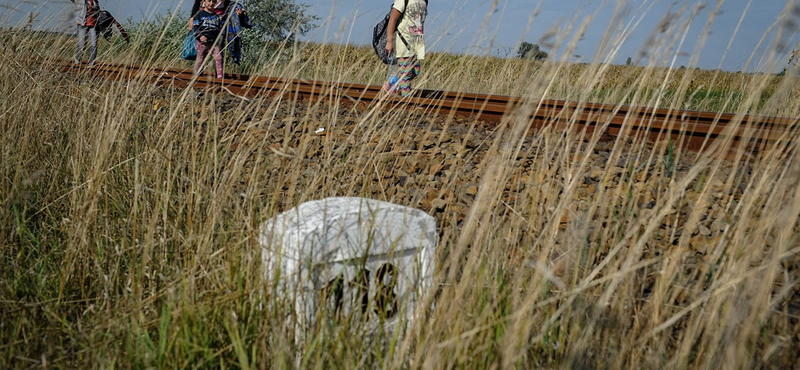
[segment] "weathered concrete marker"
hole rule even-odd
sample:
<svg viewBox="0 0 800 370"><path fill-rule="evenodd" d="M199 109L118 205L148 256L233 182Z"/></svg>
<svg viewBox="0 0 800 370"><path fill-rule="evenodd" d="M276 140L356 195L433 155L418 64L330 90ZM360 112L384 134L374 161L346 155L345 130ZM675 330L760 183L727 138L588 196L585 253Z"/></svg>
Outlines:
<svg viewBox="0 0 800 370"><path fill-rule="evenodd" d="M402 319L411 319L415 305L432 283L434 268L434 250L437 240L436 223L434 218L420 210L386 202L356 197L334 197L304 203L295 208L275 216L262 224L260 238L266 281L271 284L277 283L278 293L294 299L299 335L326 304L328 313L335 312L339 317L362 322L381 322L390 326Z"/></svg>

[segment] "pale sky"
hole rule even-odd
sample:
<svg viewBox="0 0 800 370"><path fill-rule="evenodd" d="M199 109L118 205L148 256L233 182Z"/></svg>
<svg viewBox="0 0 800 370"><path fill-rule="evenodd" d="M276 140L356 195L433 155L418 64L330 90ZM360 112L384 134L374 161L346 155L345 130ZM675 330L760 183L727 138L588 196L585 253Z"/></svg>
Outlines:
<svg viewBox="0 0 800 370"><path fill-rule="evenodd" d="M514 56L521 41L538 44L554 58L579 62L606 61L622 65L630 56L634 63L681 66L732 71L780 71L789 59L787 53L797 44L800 21L800 0L431 0L425 28L427 50L485 55ZM370 44L373 25L387 13L391 0L296 0L310 6L309 11L320 18L319 27L300 39L321 42ZM0 26L17 26L31 11L38 12L36 27L70 29L64 23L63 9L68 0L0 0L0 6L6 9L7 17L0 16ZM101 0L102 5L118 19L137 21L172 9L188 14L191 0ZM787 45L782 49L775 47L779 44Z"/></svg>

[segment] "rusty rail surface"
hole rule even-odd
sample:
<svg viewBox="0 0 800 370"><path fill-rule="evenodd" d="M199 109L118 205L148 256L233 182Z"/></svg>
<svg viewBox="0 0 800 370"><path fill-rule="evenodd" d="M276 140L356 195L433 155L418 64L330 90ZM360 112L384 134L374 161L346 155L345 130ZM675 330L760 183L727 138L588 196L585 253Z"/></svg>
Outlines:
<svg viewBox="0 0 800 370"><path fill-rule="evenodd" d="M758 154L777 142L786 143L793 141L798 131L798 118L775 117L607 104L587 103L548 99L532 100L509 96L429 90L418 90L411 97L402 98L383 94L379 85L371 85L256 76L226 73L222 80L206 76L194 78L192 70L111 63L97 63L93 66L65 61L55 61L55 66L62 72L85 72L116 80L138 80L163 86L185 87L192 86L198 89L224 89L234 94L251 97L259 95L282 95L297 99L329 98L343 103L362 104L386 103L437 114L449 114L474 117L492 124L500 124L505 116L529 120L531 127L536 129L548 126L564 127L591 132L600 129L606 134L614 136L626 131L633 135L645 135L654 140L672 139L680 146L693 151L706 151L716 139L730 140L729 149L743 148L749 155Z"/></svg>

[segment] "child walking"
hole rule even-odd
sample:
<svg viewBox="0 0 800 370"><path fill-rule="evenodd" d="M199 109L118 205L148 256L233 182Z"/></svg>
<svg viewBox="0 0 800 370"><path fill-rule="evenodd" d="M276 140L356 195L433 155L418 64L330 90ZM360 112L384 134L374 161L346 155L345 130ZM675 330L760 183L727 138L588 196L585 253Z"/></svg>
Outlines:
<svg viewBox="0 0 800 370"><path fill-rule="evenodd" d="M217 78L223 78L223 61L218 39L222 27L221 18L214 10L215 0L202 0L202 6L198 12L193 18L193 28L196 40L197 55L194 70L194 74L199 74L202 70L203 62L210 51L214 59Z"/></svg>
<svg viewBox="0 0 800 370"><path fill-rule="evenodd" d="M411 92L411 82L420 74L421 68L420 61L425 59L424 25L427 14L428 0L394 0L390 17L387 28L387 39L386 50L390 55L394 51L398 66L398 81L394 86L387 82L384 86L389 93L399 92L401 96L408 96ZM397 21L402 16L401 22L397 25Z"/></svg>

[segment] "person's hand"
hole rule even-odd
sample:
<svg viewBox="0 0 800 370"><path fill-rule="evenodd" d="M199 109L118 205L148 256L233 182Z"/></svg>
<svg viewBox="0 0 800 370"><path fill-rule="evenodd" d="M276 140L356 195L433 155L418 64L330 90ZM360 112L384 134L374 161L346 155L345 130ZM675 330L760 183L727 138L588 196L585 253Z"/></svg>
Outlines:
<svg viewBox="0 0 800 370"><path fill-rule="evenodd" d="M201 35L200 40L203 43L207 43L207 39L208 40L206 36L202 36Z"/></svg>
<svg viewBox="0 0 800 370"><path fill-rule="evenodd" d="M387 52L387 54L391 55L391 54L394 50L395 49L393 40L387 40L386 46L385 48Z"/></svg>

